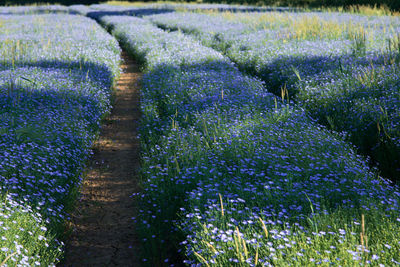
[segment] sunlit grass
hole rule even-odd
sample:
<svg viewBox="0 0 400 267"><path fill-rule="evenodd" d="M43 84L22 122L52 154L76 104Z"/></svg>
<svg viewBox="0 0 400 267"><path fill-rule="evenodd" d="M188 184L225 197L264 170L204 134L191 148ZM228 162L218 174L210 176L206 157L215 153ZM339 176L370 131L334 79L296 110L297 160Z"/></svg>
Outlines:
<svg viewBox="0 0 400 267"><path fill-rule="evenodd" d="M324 7L324 6L317 8L309 8L305 6L301 6L298 8L302 8L303 11L316 11L316 10L324 12L336 12L357 14L361 14L371 16L373 15L378 16L385 16L387 15L398 16L400 13L392 10L385 5L380 5L379 7L376 5L351 5L343 7ZM170 5L195 5L203 2L202 0L198 0L194 2L190 2L180 1L179 2L173 1L157 1L143 2L139 1L135 2L123 1L110 1L104 2L107 4L121 6L143 6L151 4ZM219 11L215 10L214 11L211 5L210 8L200 9L196 10L197 12L212 13L219 13ZM257 4L254 6L265 7L264 5ZM267 22L268 18L261 19ZM236 3L232 3L234 7ZM242 4L242 6L246 6L246 4Z"/></svg>
<svg viewBox="0 0 400 267"><path fill-rule="evenodd" d="M346 12L354 14L360 14L370 16L399 16L400 14L399 12L395 11L392 10L385 5L377 6L376 4L374 5L351 5L347 7L326 8L322 8L320 9L321 11L334 12Z"/></svg>
<svg viewBox="0 0 400 267"><path fill-rule="evenodd" d="M244 23L250 25L254 30L258 30L262 29L267 30L276 30L280 31L279 35L282 40L310 40L327 39L336 40L342 38L352 40L361 31L366 31L370 32L372 27L365 29L363 26L356 22L348 21L340 21L340 19L324 19L314 13L313 14L299 15L294 16L293 13L278 12L258 13L249 13L219 12L212 11L203 13L225 18L227 21ZM395 30L391 28L384 29L382 30L391 31ZM371 40L374 36L368 35Z"/></svg>

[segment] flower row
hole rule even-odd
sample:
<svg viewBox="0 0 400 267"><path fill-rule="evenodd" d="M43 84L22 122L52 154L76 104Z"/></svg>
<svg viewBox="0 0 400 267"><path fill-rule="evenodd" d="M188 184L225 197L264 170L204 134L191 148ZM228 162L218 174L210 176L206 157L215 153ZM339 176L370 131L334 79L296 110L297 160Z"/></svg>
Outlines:
<svg viewBox="0 0 400 267"><path fill-rule="evenodd" d="M262 82L241 73L227 58L180 32L164 32L146 20L127 16L105 16L100 20L114 30L113 34L135 55L144 62L146 73L142 82L141 108L143 113L141 127L143 192L136 195L141 207L136 221L142 238L146 262L159 265L183 261L187 264L248 265L283 265L316 262L338 262L356 264L375 261L392 264L400 261L395 251L400 249L398 230L400 226L398 189L390 186L387 181L370 171L365 161L340 137L319 126L297 107L289 106L266 91Z"/></svg>
<svg viewBox="0 0 400 267"><path fill-rule="evenodd" d="M84 164L90 154L90 148L98 133L101 119L109 112L111 88L119 73L120 51L117 41L93 21L83 16L60 15L10 15L0 16L0 21L5 21L4 26L0 28L0 157L0 228L0 261L11 266L54 265L62 258L63 244L60 238L65 234L65 221L75 202Z"/></svg>
<svg viewBox="0 0 400 267"><path fill-rule="evenodd" d="M400 89L396 85L399 81L399 38L400 20L395 17L384 16L379 17L332 13L261 13L213 15L178 12L145 17L158 25L171 29L179 29L194 35L206 45L223 52L243 70L256 75L265 81L270 90L278 95L286 94L304 107L311 116L323 124L339 132L345 131L349 134L349 138L363 154L369 155L385 176L395 179L400 176L400 123L398 94Z"/></svg>

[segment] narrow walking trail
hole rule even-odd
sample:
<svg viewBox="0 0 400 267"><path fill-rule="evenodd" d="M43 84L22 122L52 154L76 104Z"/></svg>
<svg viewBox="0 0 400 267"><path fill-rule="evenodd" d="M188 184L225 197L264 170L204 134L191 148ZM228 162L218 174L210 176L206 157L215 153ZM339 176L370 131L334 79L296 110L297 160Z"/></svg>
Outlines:
<svg viewBox="0 0 400 267"><path fill-rule="evenodd" d="M124 51L122 54L123 62L122 68L123 72L118 82L115 94L114 106L111 114L104 123L100 137L94 147L94 154L81 190L81 198L71 220L72 233L69 242L67 242L65 260L61 266L139 266L138 243L132 218L135 214L135 204L130 196L138 190L137 178L139 163L139 141L137 137L137 127L140 116L139 105L139 80L141 76L138 66Z"/></svg>

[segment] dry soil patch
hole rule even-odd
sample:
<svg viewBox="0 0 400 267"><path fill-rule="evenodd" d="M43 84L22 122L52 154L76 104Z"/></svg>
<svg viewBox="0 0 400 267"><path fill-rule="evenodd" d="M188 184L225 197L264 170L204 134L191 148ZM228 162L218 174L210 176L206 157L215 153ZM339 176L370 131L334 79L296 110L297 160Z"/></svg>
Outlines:
<svg viewBox="0 0 400 267"><path fill-rule="evenodd" d="M138 255L138 243L132 218L135 214L136 207L131 195L138 190L139 145L137 137L137 129L140 116L139 105L139 80L141 76L138 65L123 51L123 73L118 82L115 94L115 100L111 115L107 119L102 128L100 137L94 147L94 154L81 190L81 198L75 211L71 217L71 224L72 234L66 246L66 258L62 266L138 266L140 261Z"/></svg>

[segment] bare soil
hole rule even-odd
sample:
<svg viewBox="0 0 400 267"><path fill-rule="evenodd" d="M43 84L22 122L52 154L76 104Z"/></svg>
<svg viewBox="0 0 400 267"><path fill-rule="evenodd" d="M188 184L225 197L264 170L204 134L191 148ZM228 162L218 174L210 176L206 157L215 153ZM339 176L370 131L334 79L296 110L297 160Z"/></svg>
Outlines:
<svg viewBox="0 0 400 267"><path fill-rule="evenodd" d="M112 112L103 125L100 137L94 147L94 154L90 164L81 189L81 198L75 211L71 216L71 225L72 233L66 245L65 261L59 266L139 266L138 248L139 244L132 218L136 213L136 205L131 195L139 190L137 180L139 164L139 143L137 129L140 116L139 103L139 82L141 75L138 65L123 51L123 73L118 82L115 94L115 102Z"/></svg>

